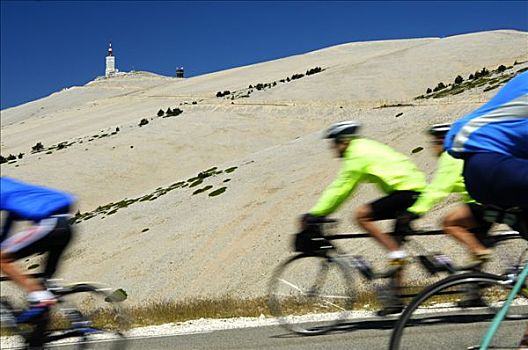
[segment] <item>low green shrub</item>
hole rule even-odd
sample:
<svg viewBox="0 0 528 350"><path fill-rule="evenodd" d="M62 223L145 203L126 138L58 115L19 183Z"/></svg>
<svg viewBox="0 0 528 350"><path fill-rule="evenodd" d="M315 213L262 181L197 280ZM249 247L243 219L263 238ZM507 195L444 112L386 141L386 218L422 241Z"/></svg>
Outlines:
<svg viewBox="0 0 528 350"><path fill-rule="evenodd" d="M191 194L194 195L195 195L206 191L212 188L214 186L210 185L208 185L204 187L196 190Z"/></svg>
<svg viewBox="0 0 528 350"><path fill-rule="evenodd" d="M44 148L43 144L41 142L37 142L32 148L32 152L34 152L34 153L42 151Z"/></svg>
<svg viewBox="0 0 528 350"><path fill-rule="evenodd" d="M226 191L226 187L222 187L208 194L210 195L208 196L213 197L219 195L225 192Z"/></svg>

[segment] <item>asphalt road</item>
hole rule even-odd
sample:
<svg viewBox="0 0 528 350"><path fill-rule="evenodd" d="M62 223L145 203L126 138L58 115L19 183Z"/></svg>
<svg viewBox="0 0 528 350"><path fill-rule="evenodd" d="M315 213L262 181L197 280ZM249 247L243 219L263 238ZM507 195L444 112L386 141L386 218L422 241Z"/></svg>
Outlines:
<svg viewBox="0 0 528 350"><path fill-rule="evenodd" d="M340 329L324 335L314 336L298 336L278 326L274 326L217 331L209 333L175 335L175 336L152 337L139 339L133 339L127 350L150 349L155 350L180 349L199 350L203 349L234 350L270 349L291 350L308 349L312 350L333 349L339 350L344 349L386 349L393 321L374 320L350 323L345 325Z"/></svg>
<svg viewBox="0 0 528 350"><path fill-rule="evenodd" d="M313 336L298 336L278 326L272 326L226 330L188 334L180 334L168 336L154 336L130 339L128 349L169 350L173 349L198 350L204 349L235 350L269 349L288 350L294 350L350 349L367 350L388 349L388 343L396 318L386 319L375 318L355 320L345 323L336 330L323 335ZM468 345L477 345L488 325L489 315L484 318L473 318L466 315L444 313L440 314L432 314L428 317L427 326L413 327L407 334L411 338L403 349L467 349ZM525 317L522 321L507 321L501 329L499 338L509 344L509 349L514 349L523 333L528 322ZM103 342L94 344L90 349L109 349L108 343ZM71 347L60 347L60 349L68 349Z"/></svg>

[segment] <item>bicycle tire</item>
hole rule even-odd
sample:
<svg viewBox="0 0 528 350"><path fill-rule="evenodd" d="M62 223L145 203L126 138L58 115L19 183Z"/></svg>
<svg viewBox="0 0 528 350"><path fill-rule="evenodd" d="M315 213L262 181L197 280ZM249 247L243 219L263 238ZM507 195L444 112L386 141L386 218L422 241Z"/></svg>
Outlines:
<svg viewBox="0 0 528 350"><path fill-rule="evenodd" d="M1 317L0 328L2 335L0 343L0 349L16 349L24 347L25 340L23 332L24 330L20 328L16 323L16 318L18 313L10 302L7 298L3 297L0 299Z"/></svg>
<svg viewBox="0 0 528 350"><path fill-rule="evenodd" d="M63 337L67 343L74 345L74 349L89 349L97 344L96 349L123 350L127 345L127 339L124 333L130 325L129 318L121 304L112 293L97 286L85 283L78 283L62 289L57 292L60 297L57 305L52 308L52 320L54 320L48 336L48 343L61 341Z"/></svg>
<svg viewBox="0 0 528 350"><path fill-rule="evenodd" d="M342 261L328 256L307 254L301 253L290 258L278 266L274 272L269 285L269 296L268 305L272 313L283 327L298 334L307 335L316 335L325 333L333 329L346 320L354 302L354 296L352 288L352 279L350 273L350 267L346 266Z"/></svg>
<svg viewBox="0 0 528 350"><path fill-rule="evenodd" d="M428 349L478 349L482 338L493 318L512 287L511 283L505 284L506 279L502 276L479 272L471 272L448 277L422 290L411 302L406 308L395 325L391 336L389 350ZM504 318L501 328L494 338L493 348L515 348L522 337L528 318L528 296L524 290L516 299L516 304L510 308L510 317ZM475 291L475 286L478 286L479 294L487 306L477 307L459 307L458 302L468 297L468 291Z"/></svg>

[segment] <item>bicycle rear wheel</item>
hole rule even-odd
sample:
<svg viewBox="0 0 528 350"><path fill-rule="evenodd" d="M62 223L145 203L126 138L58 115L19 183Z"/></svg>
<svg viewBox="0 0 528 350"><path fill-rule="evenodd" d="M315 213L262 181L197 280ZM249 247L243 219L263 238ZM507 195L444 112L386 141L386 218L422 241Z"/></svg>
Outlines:
<svg viewBox="0 0 528 350"><path fill-rule="evenodd" d="M60 302L52 309L50 331L48 337L50 344L60 343L71 344L74 349L98 349L121 350L126 348L127 342L124 332L130 325L128 317L116 295L105 289L89 284L80 283L65 288L56 293L60 295Z"/></svg>
<svg viewBox="0 0 528 350"><path fill-rule="evenodd" d="M0 349L22 349L25 343L24 332L26 332L30 329L24 325L17 325L16 318L20 311L15 309L11 303L3 296L0 300Z"/></svg>
<svg viewBox="0 0 528 350"><path fill-rule="evenodd" d="M494 317L502 305L512 287L503 277L486 273L473 272L448 277L436 283L419 293L407 307L394 328L390 342L390 350L435 349L479 349L482 338ZM495 336L490 349L516 349L525 331L528 321L528 295L523 290L517 297Z"/></svg>
<svg viewBox="0 0 528 350"><path fill-rule="evenodd" d="M352 288L352 280L347 266L339 260L326 256L299 254L285 261L275 271L269 285L269 306L272 314L277 317L281 325L287 329L299 334L310 335L322 334L334 328L347 319L349 312L352 308L354 300Z"/></svg>

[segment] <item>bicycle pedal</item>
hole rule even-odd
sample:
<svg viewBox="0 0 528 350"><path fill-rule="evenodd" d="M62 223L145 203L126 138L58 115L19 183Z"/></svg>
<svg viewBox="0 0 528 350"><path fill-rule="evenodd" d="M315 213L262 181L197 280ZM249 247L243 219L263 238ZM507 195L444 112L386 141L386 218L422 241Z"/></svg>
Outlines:
<svg viewBox="0 0 528 350"><path fill-rule="evenodd" d="M421 255L418 257L421 263L426 269L430 274L434 275L439 272L439 271L436 265L431 259L429 256Z"/></svg>
<svg viewBox="0 0 528 350"><path fill-rule="evenodd" d="M474 299L462 300L457 303L457 306L461 308L481 307L487 307L488 305L485 301L480 298L476 298Z"/></svg>
<svg viewBox="0 0 528 350"><path fill-rule="evenodd" d="M403 305L396 305L394 306L389 306L385 307L382 309L377 311L376 314L381 317L387 316L388 315L401 313L403 311L404 307Z"/></svg>
<svg viewBox="0 0 528 350"><path fill-rule="evenodd" d="M2 328L12 328L16 327L17 323L15 318L11 313L7 312L2 312L0 315L0 324Z"/></svg>
<svg viewBox="0 0 528 350"><path fill-rule="evenodd" d="M87 328L91 326L91 322L89 321L80 321L76 322L73 322L71 323L71 327L75 329L83 328Z"/></svg>
<svg viewBox="0 0 528 350"><path fill-rule="evenodd" d="M390 259L388 262L389 265L392 266L402 266L406 264L406 259Z"/></svg>

